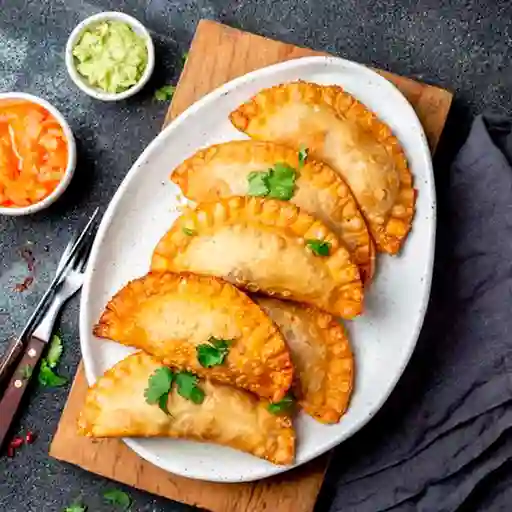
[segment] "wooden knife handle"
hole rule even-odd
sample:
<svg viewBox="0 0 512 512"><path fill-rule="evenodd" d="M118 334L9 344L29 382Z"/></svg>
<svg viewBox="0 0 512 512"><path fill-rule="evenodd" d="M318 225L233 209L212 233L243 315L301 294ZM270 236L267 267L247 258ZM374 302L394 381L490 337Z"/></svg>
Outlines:
<svg viewBox="0 0 512 512"><path fill-rule="evenodd" d="M24 354L9 382L0 401L0 448L4 443L14 419L18 411L24 394L26 390L44 351L46 344L43 340L32 336L26 346Z"/></svg>

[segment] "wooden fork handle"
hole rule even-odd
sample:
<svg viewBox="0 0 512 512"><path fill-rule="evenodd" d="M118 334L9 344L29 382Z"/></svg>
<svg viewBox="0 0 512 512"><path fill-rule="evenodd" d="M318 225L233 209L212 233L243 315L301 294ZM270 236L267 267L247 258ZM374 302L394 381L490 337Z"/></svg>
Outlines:
<svg viewBox="0 0 512 512"><path fill-rule="evenodd" d="M4 443L14 419L19 409L22 399L31 379L40 360L46 345L44 341L36 337L32 336L26 346L24 354L9 382L0 401L0 449Z"/></svg>
<svg viewBox="0 0 512 512"><path fill-rule="evenodd" d="M4 389L4 385L8 380L12 373L20 357L24 350L24 345L21 339L16 337L12 339L7 348L7 349L3 354L0 360L0 388Z"/></svg>

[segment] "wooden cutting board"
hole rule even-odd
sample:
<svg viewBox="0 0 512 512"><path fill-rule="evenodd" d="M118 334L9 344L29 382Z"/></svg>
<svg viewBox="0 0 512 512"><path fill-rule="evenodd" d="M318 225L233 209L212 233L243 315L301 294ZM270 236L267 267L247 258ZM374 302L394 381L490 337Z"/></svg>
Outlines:
<svg viewBox="0 0 512 512"><path fill-rule="evenodd" d="M50 456L79 466L89 471L146 491L214 512L312 512L329 460L329 453L289 472L256 483L220 484L191 480L168 473L144 461L119 440L92 440L76 435L76 420L83 403L87 386L82 366L80 365L50 450ZM271 40L228 27L211 21L203 20L199 24L182 74L166 119L166 124L204 95L227 81L253 70L275 63L305 56L322 55L322 53ZM414 107L424 127L431 149L435 149L444 126L453 95L448 91L385 72L378 71L398 87Z"/></svg>

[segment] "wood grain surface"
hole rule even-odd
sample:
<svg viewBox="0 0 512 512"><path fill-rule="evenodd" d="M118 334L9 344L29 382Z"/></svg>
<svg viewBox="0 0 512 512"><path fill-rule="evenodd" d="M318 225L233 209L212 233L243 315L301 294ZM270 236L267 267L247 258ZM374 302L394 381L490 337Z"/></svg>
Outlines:
<svg viewBox="0 0 512 512"><path fill-rule="evenodd" d="M149 492L215 512L312 512L331 455L325 455L287 473L254 483L220 484L191 480L165 472L144 461L118 440L93 440L77 436L76 420L83 403L87 386L82 366L80 366L50 449L50 456L79 466L89 471ZM203 20L199 24L182 74L166 119L166 124L208 92L236 77L265 66L283 61L322 53L271 40L222 25L215 22ZM399 88L415 109L424 127L432 152L437 145L451 104L452 94L448 91L385 72L378 71Z"/></svg>

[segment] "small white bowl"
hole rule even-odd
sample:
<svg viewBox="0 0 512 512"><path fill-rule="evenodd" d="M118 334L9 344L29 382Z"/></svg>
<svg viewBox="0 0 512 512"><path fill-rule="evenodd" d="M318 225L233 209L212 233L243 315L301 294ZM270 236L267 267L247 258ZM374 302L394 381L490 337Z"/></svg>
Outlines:
<svg viewBox="0 0 512 512"><path fill-rule="evenodd" d="M66 44L65 59L67 70L74 83L84 92L93 98L104 101L117 101L125 99L137 93L148 81L154 69L155 63L155 55L154 46L149 31L136 19L124 13L113 11L99 13L89 17L82 21L72 32ZM85 78L80 75L77 70L72 52L83 32L92 25L109 20L123 22L131 26L135 33L140 36L145 40L148 56L146 68L138 83L123 92L117 93L109 93L90 85Z"/></svg>
<svg viewBox="0 0 512 512"><path fill-rule="evenodd" d="M31 214L37 212L46 208L57 200L67 188L73 176L76 165L76 143L71 128L63 116L55 107L45 100L36 96L27 93L15 92L0 93L0 101L7 99L17 99L29 101L45 108L56 119L63 129L66 138L68 149L68 160L66 169L63 177L55 189L46 197L40 201L31 205L23 207L4 207L0 206L0 214L12 216L19 216Z"/></svg>

